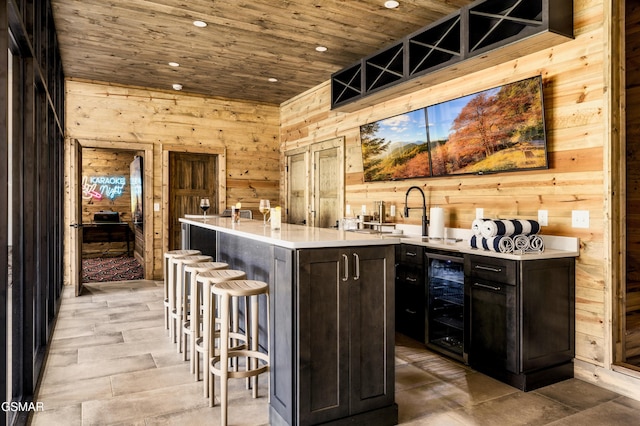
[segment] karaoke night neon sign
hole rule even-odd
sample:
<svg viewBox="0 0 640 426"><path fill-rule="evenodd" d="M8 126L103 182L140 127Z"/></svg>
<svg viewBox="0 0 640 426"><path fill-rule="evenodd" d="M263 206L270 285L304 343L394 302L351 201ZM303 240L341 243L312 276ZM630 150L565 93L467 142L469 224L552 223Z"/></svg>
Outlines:
<svg viewBox="0 0 640 426"><path fill-rule="evenodd" d="M99 200L105 198L111 199L112 200L122 195L126 184L126 177L122 176L83 176L82 181L82 198L87 200L94 199Z"/></svg>

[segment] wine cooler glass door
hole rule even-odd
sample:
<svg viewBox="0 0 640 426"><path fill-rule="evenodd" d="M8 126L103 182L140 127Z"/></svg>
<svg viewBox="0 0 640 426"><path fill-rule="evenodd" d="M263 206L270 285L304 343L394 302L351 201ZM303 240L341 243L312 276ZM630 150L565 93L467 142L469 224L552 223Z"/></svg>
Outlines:
<svg viewBox="0 0 640 426"><path fill-rule="evenodd" d="M464 269L463 258L453 255L446 255L427 253L428 265L428 283L427 344L430 348L458 359L463 359L464 321Z"/></svg>

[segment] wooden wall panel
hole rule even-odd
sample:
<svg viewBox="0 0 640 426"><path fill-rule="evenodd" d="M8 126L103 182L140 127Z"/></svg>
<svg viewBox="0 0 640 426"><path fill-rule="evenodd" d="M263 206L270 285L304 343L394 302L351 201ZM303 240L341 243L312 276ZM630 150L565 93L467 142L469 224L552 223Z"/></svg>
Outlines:
<svg viewBox="0 0 640 426"><path fill-rule="evenodd" d="M419 225L419 216L401 217L405 193L410 186L417 185L423 188L430 206L439 205L445 209L448 227L470 228L477 207L483 207L486 218L511 217L537 219L537 209L546 209L549 213L549 226L543 228L544 234L580 237L581 250L576 273L576 357L603 366L606 351L605 320L604 263L605 179L603 150L607 132L604 110L606 94L603 2L598 0L575 1L575 39L551 48L525 55L520 58L440 84L429 87L428 76L409 82L416 88L413 93L350 113L330 111L330 84L326 82L286 102L281 105L281 153L334 137L345 136L346 186L345 203L358 208L364 203L373 208L373 201L381 199L398 207L395 221ZM374 183L363 183L359 130L360 125L528 77L542 74L544 87L545 110L551 167L546 171L507 173L489 176L463 176ZM590 229L571 228L571 210L590 210Z"/></svg>
<svg viewBox="0 0 640 426"><path fill-rule="evenodd" d="M259 198L269 198L275 206L279 196L279 106L258 103L208 98L172 92L155 91L142 88L117 86L104 83L69 79L66 83L66 103L67 109L66 136L81 141L103 141L124 142L134 147L136 143L153 144L153 202L164 206L162 186L163 178L163 165L162 156L163 146L178 146L196 148L201 151L225 149L227 158L227 204L242 201L243 207L258 211ZM153 233L154 277L161 278L163 249L165 238L161 212L154 212Z"/></svg>

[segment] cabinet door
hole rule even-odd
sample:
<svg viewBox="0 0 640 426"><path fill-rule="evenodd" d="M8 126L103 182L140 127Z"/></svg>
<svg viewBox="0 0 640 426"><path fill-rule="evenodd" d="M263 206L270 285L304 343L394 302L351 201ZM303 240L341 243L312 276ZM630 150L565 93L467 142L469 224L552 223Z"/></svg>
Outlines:
<svg viewBox="0 0 640 426"><path fill-rule="evenodd" d="M499 373L505 371L517 374L519 370L518 362L517 313L516 286L507 284L496 283L467 278L465 288L469 314L467 331L468 341L468 358L471 366L483 372Z"/></svg>
<svg viewBox="0 0 640 426"><path fill-rule="evenodd" d="M299 379L298 394L300 424L316 424L348 416L349 410L349 310L354 308L348 303L350 280L345 265L345 259L351 258L351 252L341 249L298 250L299 274L298 294L299 312L298 332L299 348Z"/></svg>
<svg viewBox="0 0 640 426"><path fill-rule="evenodd" d="M350 264L354 265L350 273L351 279L348 284L349 292L348 308L350 313L350 373L351 377L350 388L351 401L350 414L354 414L393 404L394 400L395 369L394 358L394 305L394 248L391 246L354 248L350 254Z"/></svg>

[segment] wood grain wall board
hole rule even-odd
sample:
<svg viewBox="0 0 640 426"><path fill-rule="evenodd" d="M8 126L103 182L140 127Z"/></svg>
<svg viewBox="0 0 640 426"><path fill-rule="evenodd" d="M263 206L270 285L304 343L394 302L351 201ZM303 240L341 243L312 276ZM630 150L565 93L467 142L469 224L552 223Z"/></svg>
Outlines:
<svg viewBox="0 0 640 426"><path fill-rule="evenodd" d="M152 276L157 278L162 277L163 242L168 235L163 226L162 209L166 207L163 192L163 150L208 152L225 152L234 159L222 165L224 176L234 176L229 186L225 179L220 188L226 193L230 191L235 200L234 185L254 188L253 192L241 193L242 198L256 200L256 212L258 199L275 197L273 188L279 188L280 170L278 163L279 149L279 107L259 102L243 102L183 94L167 93L160 91L77 80L67 80L66 90L67 102L67 116L66 129L67 135L90 141L111 141L115 144L148 144L154 147L151 160L154 187L149 200L150 210L153 217L153 240L148 244L149 256L153 259ZM243 175L245 163L252 161L258 151L264 160L258 167L265 169L261 174ZM153 203L160 203L161 211L153 211ZM180 118L171 117L175 111ZM165 122L171 122L172 126L165 126ZM222 203L227 205L226 196Z"/></svg>
<svg viewBox="0 0 640 426"><path fill-rule="evenodd" d="M485 207L485 217L527 216L537 219L537 210L543 208L549 212L551 226L543 228L543 232L555 235L578 236L581 240L581 251L576 263L577 326L586 341L597 342L595 350L589 345L578 345L575 356L604 363L605 326L604 267L604 184L605 180L603 147L606 128L603 113L607 83L603 71L605 67L603 12L601 1L575 2L575 40L570 41L499 64L488 70L481 70L428 87L429 83L413 85L411 93L351 112L329 111L330 86L323 84L282 104L281 109L281 131L282 151L301 147L329 137L344 134L349 171L346 176L345 203L357 206L381 199L400 208L404 205L404 196L408 187L416 184L425 188L430 204L445 207L451 227L470 228L477 207ZM491 176L462 176L378 183L363 183L359 147L359 126L374 121L531 76L538 74L543 76L546 120L549 148L550 170L499 174ZM589 210L591 227L584 230L571 227L571 210ZM397 222L419 224L420 218L402 219L398 214Z"/></svg>

